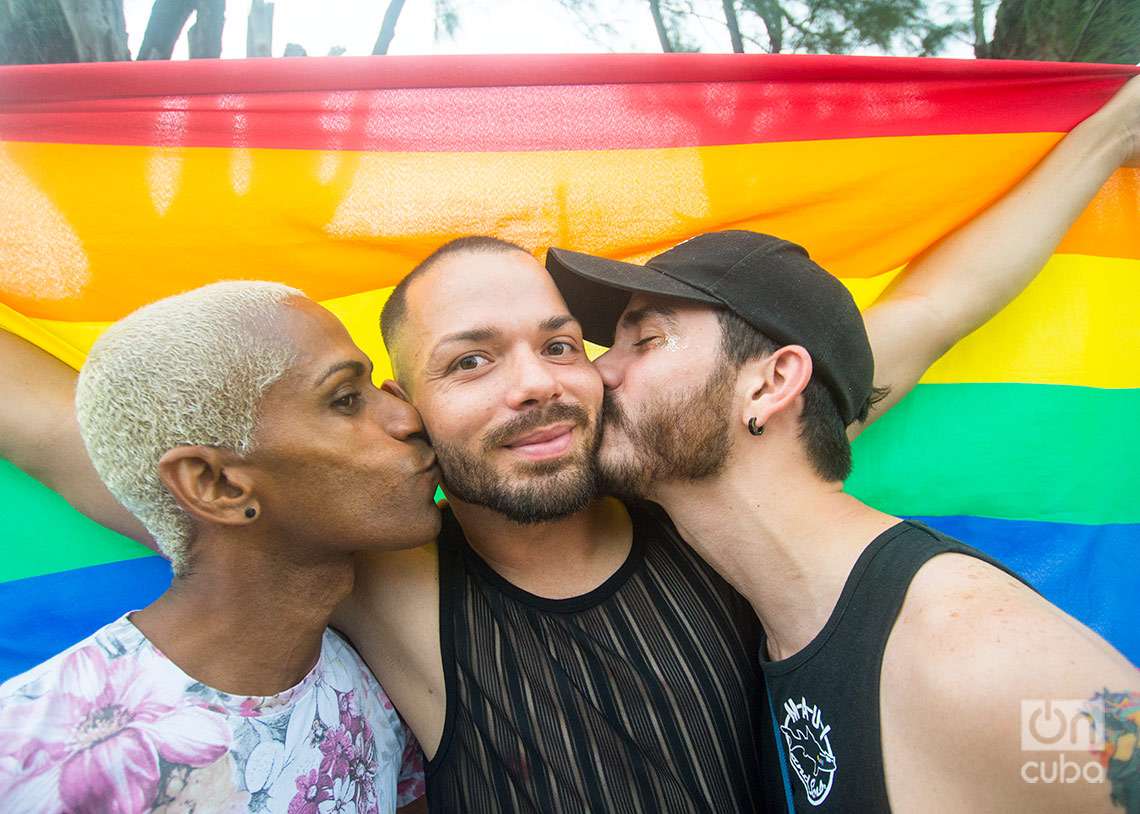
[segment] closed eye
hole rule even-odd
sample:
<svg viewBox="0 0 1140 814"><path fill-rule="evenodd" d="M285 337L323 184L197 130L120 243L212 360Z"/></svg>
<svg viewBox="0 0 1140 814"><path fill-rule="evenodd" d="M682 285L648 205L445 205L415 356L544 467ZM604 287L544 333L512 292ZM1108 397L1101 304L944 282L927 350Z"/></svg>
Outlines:
<svg viewBox="0 0 1140 814"><path fill-rule="evenodd" d="M358 408L362 397L361 393L354 391L343 395L339 397L332 402L332 406L337 409L348 412L353 411Z"/></svg>

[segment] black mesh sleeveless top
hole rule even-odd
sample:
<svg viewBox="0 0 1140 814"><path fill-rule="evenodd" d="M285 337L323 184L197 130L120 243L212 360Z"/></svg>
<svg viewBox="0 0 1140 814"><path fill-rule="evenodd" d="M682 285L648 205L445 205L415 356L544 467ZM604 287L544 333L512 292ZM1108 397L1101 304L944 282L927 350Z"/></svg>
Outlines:
<svg viewBox="0 0 1140 814"><path fill-rule="evenodd" d="M446 690L446 719L440 747L428 767L428 801L431 812L623 812L751 812L762 808L759 740L767 730L766 701L756 658L761 629L749 605L683 543L656 507L632 506L633 546L625 564L602 585L585 595L557 601L534 596L505 581L472 551L449 512L440 539L441 631Z"/></svg>

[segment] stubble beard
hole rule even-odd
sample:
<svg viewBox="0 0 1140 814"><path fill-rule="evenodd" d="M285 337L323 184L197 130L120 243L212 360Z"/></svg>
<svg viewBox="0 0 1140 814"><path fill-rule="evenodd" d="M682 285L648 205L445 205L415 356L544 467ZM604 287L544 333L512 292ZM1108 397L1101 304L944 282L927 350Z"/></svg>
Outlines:
<svg viewBox="0 0 1140 814"><path fill-rule="evenodd" d="M601 434L585 409L579 405L555 402L526 414L492 431L480 442L478 451L472 451L460 445L434 441L434 448L443 476L445 487L452 496L467 503L488 508L519 524L535 524L563 518L585 509L598 494L596 458ZM568 458L517 463L509 473L501 474L487 462L489 455L501 449L504 442L534 429L561 421L572 421L588 435L579 452Z"/></svg>
<svg viewBox="0 0 1140 814"><path fill-rule="evenodd" d="M673 481L695 482L715 476L723 471L731 447L730 424L728 413L735 377L731 368L722 361L701 387L647 403L635 419L609 391L605 393L602 412L602 445L598 460L599 487L602 492L628 498L653 498L655 485ZM614 448L607 452L605 434L619 432Z"/></svg>

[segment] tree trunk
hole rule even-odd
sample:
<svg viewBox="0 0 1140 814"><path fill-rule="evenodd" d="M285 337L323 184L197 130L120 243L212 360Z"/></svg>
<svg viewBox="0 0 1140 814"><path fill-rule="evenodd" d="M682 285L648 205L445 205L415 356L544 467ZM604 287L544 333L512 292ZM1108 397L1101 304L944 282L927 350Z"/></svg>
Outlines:
<svg viewBox="0 0 1140 814"><path fill-rule="evenodd" d="M983 0L972 0L972 21L974 36L974 47L975 57L980 59L989 58L989 44L986 39L984 13L985 15L985 6Z"/></svg>
<svg viewBox="0 0 1140 814"><path fill-rule="evenodd" d="M749 4L753 11L762 19L768 38L770 53L780 53L783 45L783 10L778 0L752 0Z"/></svg>
<svg viewBox="0 0 1140 814"><path fill-rule="evenodd" d="M137 59L141 60L170 59L175 45L189 17L196 7L196 0L155 0Z"/></svg>
<svg viewBox="0 0 1140 814"><path fill-rule="evenodd" d="M59 4L40 0L6 0L4 9L6 13L0 16L0 51L4 64L36 64L70 62L78 62L78 52L64 13Z"/></svg>
<svg viewBox="0 0 1140 814"><path fill-rule="evenodd" d="M36 64L70 62L130 60L121 0L0 0L0 60L5 64Z"/></svg>
<svg viewBox="0 0 1140 814"><path fill-rule="evenodd" d="M225 0L197 0L196 7L195 23L188 32L189 57L193 59L198 58L220 58L222 47L222 35L225 19Z"/></svg>
<svg viewBox="0 0 1140 814"><path fill-rule="evenodd" d="M741 35L738 18L735 6L735 0L722 0L723 8L732 46L733 52L738 53L744 53L743 41Z"/></svg>
<svg viewBox="0 0 1140 814"><path fill-rule="evenodd" d="M1003 0L998 10L994 35L988 47L991 58L1024 59L1133 64L1140 62L1140 4L1133 0Z"/></svg>
<svg viewBox="0 0 1140 814"><path fill-rule="evenodd" d="M79 62L101 61L121 61L130 59L122 0L58 0L73 36Z"/></svg>
<svg viewBox="0 0 1140 814"><path fill-rule="evenodd" d="M373 55L386 55L394 36L397 23L403 7L405 0L390 0L389 4L385 13L379 35L372 51Z"/></svg>
<svg viewBox="0 0 1140 814"><path fill-rule="evenodd" d="M247 37L247 57L270 57L272 53L272 27L274 4L263 0L252 0L251 8L248 16Z"/></svg>
<svg viewBox="0 0 1140 814"><path fill-rule="evenodd" d="M667 53L675 50L670 38L669 33L664 21L660 6L660 0L648 0L662 51Z"/></svg>

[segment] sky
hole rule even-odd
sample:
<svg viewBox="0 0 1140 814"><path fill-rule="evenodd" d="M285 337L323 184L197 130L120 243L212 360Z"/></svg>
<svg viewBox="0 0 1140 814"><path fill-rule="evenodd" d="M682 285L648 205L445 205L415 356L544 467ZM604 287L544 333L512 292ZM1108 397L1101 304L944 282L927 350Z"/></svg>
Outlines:
<svg viewBox="0 0 1140 814"><path fill-rule="evenodd" d="M435 39L433 0L406 0L389 53L396 54L516 53L578 53L611 51L654 52L660 48L645 0L596 0L614 30L600 42L590 37L581 21L556 0L455 0L461 14L461 25L453 38ZM348 55L371 54L388 0L274 0L273 56L281 56L287 42L297 42L312 56L326 55L335 45L345 48ZM228 0L222 58L245 57L248 0ZM130 49L137 54L154 0L124 0ZM689 33L707 51L729 51L727 29L717 20L696 20ZM961 41L948 48L944 56L972 57L972 47ZM188 57L185 32L175 50L174 59ZM968 0L957 0L965 10Z"/></svg>

